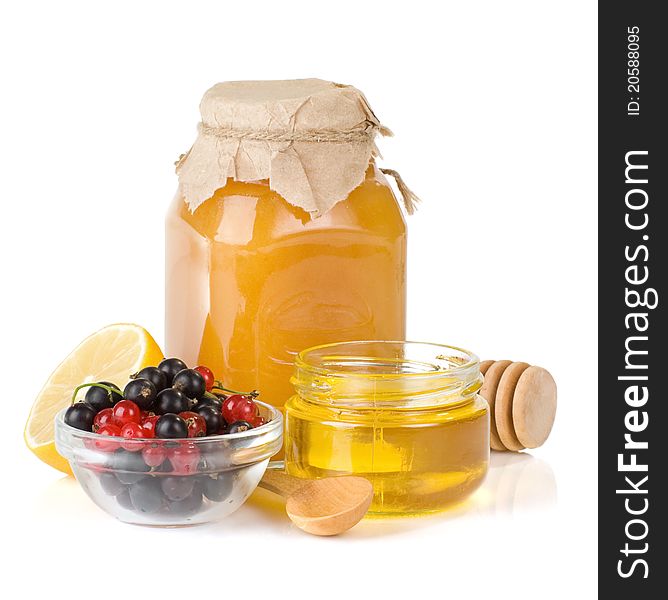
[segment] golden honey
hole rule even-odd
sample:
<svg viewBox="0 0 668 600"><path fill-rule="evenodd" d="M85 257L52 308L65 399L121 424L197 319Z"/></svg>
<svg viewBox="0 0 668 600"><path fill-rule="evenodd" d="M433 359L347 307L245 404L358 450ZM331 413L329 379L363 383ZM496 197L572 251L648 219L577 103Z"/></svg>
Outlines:
<svg viewBox="0 0 668 600"><path fill-rule="evenodd" d="M353 474L367 477L375 488L370 512L385 515L416 514L441 510L464 499L480 486L488 468L489 452L489 418L487 402L477 394L482 382L477 358L468 352L452 347L404 342L353 342L315 347L298 355L293 380L296 391L286 405L285 458L287 471L296 476L308 478Z"/></svg>
<svg viewBox="0 0 668 600"><path fill-rule="evenodd" d="M166 220L166 352L191 364L206 364L228 388L244 391L259 389L263 400L280 407L293 392L289 381L296 354L308 347L329 342L362 339L402 339L405 333L406 263L406 228L403 215L385 177L372 162L361 185L321 216L314 218L272 191L267 181L253 183L230 180L192 213L181 195L175 197Z"/></svg>

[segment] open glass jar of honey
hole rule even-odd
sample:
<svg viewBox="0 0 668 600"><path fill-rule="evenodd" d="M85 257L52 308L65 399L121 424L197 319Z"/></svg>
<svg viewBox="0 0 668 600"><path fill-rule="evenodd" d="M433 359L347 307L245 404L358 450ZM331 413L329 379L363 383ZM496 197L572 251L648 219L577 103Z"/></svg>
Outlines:
<svg viewBox="0 0 668 600"><path fill-rule="evenodd" d="M216 85L206 93L200 106L202 118L196 143L177 165L180 184L166 220L166 352L193 364L208 364L227 388L243 391L260 390L264 400L280 408L293 391L289 381L296 354L309 346L342 340L404 338L405 326L406 270L406 227L403 213L381 169L376 166L375 135L388 133L374 115L361 92L352 87L314 79L291 81L228 82Z"/></svg>
<svg viewBox="0 0 668 600"><path fill-rule="evenodd" d="M487 402L477 393L482 383L478 357L460 348L422 343L362 341L317 346L298 354L292 379L296 392L286 404L285 465L290 474L306 478L354 474L368 478L374 486L374 496L370 514L415 514L440 510L469 496L482 482L487 471L489 458L489 416Z"/></svg>

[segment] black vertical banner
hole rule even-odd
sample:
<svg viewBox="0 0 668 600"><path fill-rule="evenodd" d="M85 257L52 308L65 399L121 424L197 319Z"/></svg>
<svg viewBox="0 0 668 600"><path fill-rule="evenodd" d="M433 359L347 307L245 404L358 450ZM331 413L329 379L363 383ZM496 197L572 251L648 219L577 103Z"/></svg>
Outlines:
<svg viewBox="0 0 668 600"><path fill-rule="evenodd" d="M599 397L599 597L668 598L668 561L666 521L668 510L668 347L665 306L668 302L666 275L668 268L668 165L666 112L668 107L668 31L662 15L665 4L651 0L599 2Z"/></svg>

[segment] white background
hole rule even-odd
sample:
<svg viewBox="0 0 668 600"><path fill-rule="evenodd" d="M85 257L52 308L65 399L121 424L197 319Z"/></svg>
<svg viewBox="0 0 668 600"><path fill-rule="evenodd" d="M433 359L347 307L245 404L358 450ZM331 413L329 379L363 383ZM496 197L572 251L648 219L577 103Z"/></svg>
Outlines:
<svg viewBox="0 0 668 600"><path fill-rule="evenodd" d="M2 302L3 428L2 541L6 554L0 566L32 598L56 592L75 598L125 595L176 598L186 593L223 597L526 598L593 597L595 590L596 481L595 372L595 3L582 1L304 2L68 2L4 2L0 11L0 165L3 207L0 222ZM22 444L22 429L32 401L52 369L83 337L107 323L133 320L163 339L163 216L177 184L172 163L193 141L201 94L220 80L312 77L350 83L362 89L382 121L394 130L395 138L380 140L385 166L398 169L424 202L409 223L409 328L410 338L462 345L487 358L522 360L550 368L559 386L558 418L549 442L530 456L496 456L486 485L463 510L436 517L389 522L365 522L339 539L319 539L296 531L263 491L233 516L215 525L183 530L144 529L115 522L94 506L77 486L35 459Z"/></svg>

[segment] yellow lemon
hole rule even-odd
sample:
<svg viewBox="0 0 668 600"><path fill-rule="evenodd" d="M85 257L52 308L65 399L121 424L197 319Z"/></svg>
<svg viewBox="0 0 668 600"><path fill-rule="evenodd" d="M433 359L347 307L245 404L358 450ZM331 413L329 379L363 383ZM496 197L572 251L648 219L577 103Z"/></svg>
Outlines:
<svg viewBox="0 0 668 600"><path fill-rule="evenodd" d="M71 474L68 462L56 452L54 440L54 418L57 412L71 403L73 391L79 384L100 381L114 382L122 390L132 374L147 366L156 365L162 360L163 356L161 349L149 333L140 326L132 324L114 324L101 329L84 340L53 372L40 392L33 405L24 430L24 438L29 449L41 460L64 473Z"/></svg>

